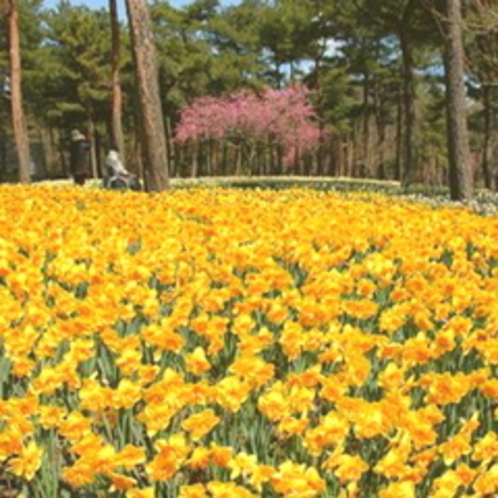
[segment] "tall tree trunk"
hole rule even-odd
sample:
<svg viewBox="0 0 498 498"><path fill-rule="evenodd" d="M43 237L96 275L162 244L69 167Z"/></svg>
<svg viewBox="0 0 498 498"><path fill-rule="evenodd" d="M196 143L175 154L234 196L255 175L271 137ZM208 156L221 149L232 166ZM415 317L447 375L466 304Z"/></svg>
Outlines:
<svg viewBox="0 0 498 498"><path fill-rule="evenodd" d="M377 131L377 152L376 156L377 162L375 169L375 175L377 179L384 180L387 178L385 163L386 129L385 116L380 88L380 84L377 78L374 87L374 98L375 120Z"/></svg>
<svg viewBox="0 0 498 498"><path fill-rule="evenodd" d="M349 133L348 138L347 157L345 170L343 174L344 177L353 177L354 167L354 155L356 146L355 145L355 140L354 127L353 130Z"/></svg>
<svg viewBox="0 0 498 498"><path fill-rule="evenodd" d="M354 146L352 172L351 176L354 178L359 178L361 175L362 166L362 162L364 158L364 148L362 140L362 136L361 125L360 120L356 119L353 125L353 142Z"/></svg>
<svg viewBox="0 0 498 498"><path fill-rule="evenodd" d="M148 188L152 191L160 191L168 188L168 158L164 122L160 97L156 53L147 0L126 0L131 36L139 95L142 136L142 152L144 164L148 174Z"/></svg>
<svg viewBox="0 0 498 498"><path fill-rule="evenodd" d="M61 133L59 129L54 129L50 128L52 144L57 151L59 158L59 163L61 166L60 172L63 178L68 178L70 175L68 165L68 160L63 142L61 139Z"/></svg>
<svg viewBox="0 0 498 498"><path fill-rule="evenodd" d="M397 103L396 124L395 152L395 166L394 179L397 181L401 181L403 176L403 111L403 99L402 90L400 89L398 93Z"/></svg>
<svg viewBox="0 0 498 498"><path fill-rule="evenodd" d="M242 165L242 144L238 139L235 145L235 176L241 176L243 172Z"/></svg>
<svg viewBox="0 0 498 498"><path fill-rule="evenodd" d="M452 200L467 201L472 200L473 192L472 170L470 160L470 151L467 122L464 77L464 52L462 38L461 0L446 0L447 30L447 41L445 59L447 103L447 124L450 194Z"/></svg>
<svg viewBox="0 0 498 498"><path fill-rule="evenodd" d="M6 178L7 166L7 149L6 151L7 143L7 137L3 128L0 125L0 182L4 182Z"/></svg>
<svg viewBox="0 0 498 498"><path fill-rule="evenodd" d="M177 162L176 157L176 153L174 141L174 134L172 122L171 117L167 115L165 119L165 126L167 145L168 157L169 171L170 177L178 176Z"/></svg>
<svg viewBox="0 0 498 498"><path fill-rule="evenodd" d="M402 15L399 34L402 57L403 99L403 110L404 126L402 155L403 159L401 180L403 184L408 185L414 181L417 173L418 163L418 149L419 145L418 140L418 128L416 110L416 88L414 54L414 41L410 30L413 20L413 16L417 8L420 4L420 0L408 0Z"/></svg>
<svg viewBox="0 0 498 498"><path fill-rule="evenodd" d="M148 177L146 173L144 164L143 160L142 143L140 139L140 134L136 131L133 136L133 153L136 164L136 168L139 176L143 178L144 184L144 188L147 192L149 190L148 181Z"/></svg>
<svg viewBox="0 0 498 498"><path fill-rule="evenodd" d="M196 143L193 147L192 156L192 162L190 176L192 178L197 178L198 174L199 164L199 147Z"/></svg>
<svg viewBox="0 0 498 498"><path fill-rule="evenodd" d="M403 139L404 137L403 150L403 174L401 180L403 184L408 185L415 180L416 172L418 165L417 155L418 144L416 116L416 93L414 69L413 48L414 50L413 42L408 33L404 32L400 36L403 66L403 106L404 128Z"/></svg>
<svg viewBox="0 0 498 498"><path fill-rule="evenodd" d="M88 138L90 142L91 147L90 148L90 156L91 170L92 178L96 179L99 175L98 174L98 162L97 158L96 135L96 130L94 121L90 112L88 115Z"/></svg>
<svg viewBox="0 0 498 498"><path fill-rule="evenodd" d="M222 150L222 159L221 172L221 176L226 176L230 173L227 172L229 171L227 161L228 163L228 145L227 143L224 139L221 144Z"/></svg>
<svg viewBox="0 0 498 498"><path fill-rule="evenodd" d="M56 176L57 172L57 162L56 151L52 137L52 129L47 127L42 126L39 130L40 131L41 141L43 149L45 168L45 178L52 178Z"/></svg>
<svg viewBox="0 0 498 498"><path fill-rule="evenodd" d="M18 160L19 174L19 181L22 183L30 183L31 179L30 174L30 160L29 141L22 100L20 43L19 34L19 21L18 0L6 0L6 20L8 35L9 51L10 73L11 97L11 113L14 136Z"/></svg>
<svg viewBox="0 0 498 498"><path fill-rule="evenodd" d="M362 160L358 172L358 176L362 178L369 177L368 173L370 170L371 140L369 127L370 119L370 101L369 103L371 81L368 72L365 72L364 76L362 110L361 125L362 147Z"/></svg>
<svg viewBox="0 0 498 498"><path fill-rule="evenodd" d="M213 145L211 140L206 143L205 149L206 147L206 162L205 160L206 167L206 171L205 175L208 176L213 176L213 170L212 153L212 149Z"/></svg>
<svg viewBox="0 0 498 498"><path fill-rule="evenodd" d="M313 161L312 174L317 176L317 172L321 170L323 161L325 142L325 129L324 106L324 94L322 86L322 66L321 64L323 53L315 59L314 64L315 84L317 100L317 110L319 133L319 144L315 156L316 161Z"/></svg>
<svg viewBox="0 0 498 498"><path fill-rule="evenodd" d="M111 77L112 95L112 108L111 147L118 150L124 163L126 164L126 156L124 146L124 138L122 124L122 93L120 79L120 56L121 50L120 27L118 17L117 5L116 0L109 0L109 4L111 21L112 57L112 73Z"/></svg>
<svg viewBox="0 0 498 498"><path fill-rule="evenodd" d="M482 164L485 186L488 189L494 190L496 186L495 183L495 178L493 170L493 157L492 159L493 151L492 152L493 145L492 134L493 127L492 104L492 87L488 85L483 86L484 124L484 134L482 158Z"/></svg>

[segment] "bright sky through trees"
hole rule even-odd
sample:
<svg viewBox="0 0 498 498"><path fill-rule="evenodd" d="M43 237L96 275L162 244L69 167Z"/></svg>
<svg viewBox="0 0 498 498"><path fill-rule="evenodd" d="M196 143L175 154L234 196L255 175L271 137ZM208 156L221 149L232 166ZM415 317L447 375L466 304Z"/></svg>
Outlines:
<svg viewBox="0 0 498 498"><path fill-rule="evenodd" d="M93 9L108 8L108 0L88 0L84 1L76 0L72 0L71 3L73 4L84 5L89 7ZM56 7L60 0L44 0L44 6L48 8L52 8ZM175 0L171 2L175 6L177 5L181 6L183 4L188 3L181 0ZM118 8L124 12L124 0L118 0Z"/></svg>
<svg viewBox="0 0 498 498"><path fill-rule="evenodd" d="M108 0L88 0L84 1L80 0L72 0L71 3L85 5L93 9L108 8ZM190 0L170 0L169 2L172 6L177 7L182 7L191 3ZM45 0L44 3L45 7L52 8L56 6L59 2L59 0ZM120 11L124 12L124 0L118 0L118 7ZM234 3L233 1L223 1L222 4L229 4Z"/></svg>

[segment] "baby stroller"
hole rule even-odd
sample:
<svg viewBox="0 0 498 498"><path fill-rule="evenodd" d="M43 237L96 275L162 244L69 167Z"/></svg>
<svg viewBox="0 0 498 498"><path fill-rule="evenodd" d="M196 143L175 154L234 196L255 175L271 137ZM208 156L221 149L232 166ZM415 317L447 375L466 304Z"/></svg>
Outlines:
<svg viewBox="0 0 498 498"><path fill-rule="evenodd" d="M142 187L140 181L137 176L127 171L126 169L120 161L118 152L114 150L110 150L105 162L106 173L104 176L103 185L105 189L120 190L126 190L141 191Z"/></svg>

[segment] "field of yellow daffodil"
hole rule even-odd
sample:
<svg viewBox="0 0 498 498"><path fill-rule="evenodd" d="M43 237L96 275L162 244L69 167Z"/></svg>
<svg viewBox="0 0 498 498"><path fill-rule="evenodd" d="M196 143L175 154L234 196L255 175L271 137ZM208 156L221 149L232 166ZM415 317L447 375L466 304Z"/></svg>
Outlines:
<svg viewBox="0 0 498 498"><path fill-rule="evenodd" d="M498 217L481 217L464 208L429 206L371 194L338 194L295 188L278 192L197 188L152 195L72 188L4 186L0 188L0 495L21 494L27 497L175 497L184 498L380 496L385 498L491 496L498 492Z"/></svg>

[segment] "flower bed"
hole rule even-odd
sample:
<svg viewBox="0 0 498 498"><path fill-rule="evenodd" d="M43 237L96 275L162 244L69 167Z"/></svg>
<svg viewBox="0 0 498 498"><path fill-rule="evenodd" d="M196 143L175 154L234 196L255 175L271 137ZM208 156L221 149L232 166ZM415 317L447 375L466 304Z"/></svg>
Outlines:
<svg viewBox="0 0 498 498"><path fill-rule="evenodd" d="M118 193L92 189L8 186L0 188L0 343L2 354L0 361L0 491L23 490L28 496L225 497L263 497L366 496L393 497L483 495L498 493L497 435L498 359L498 217L480 217L467 208L437 207L366 193L346 194L300 189L279 190L183 189L161 194Z"/></svg>

